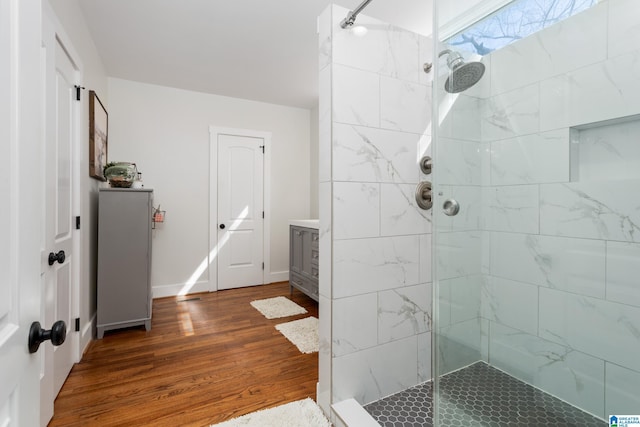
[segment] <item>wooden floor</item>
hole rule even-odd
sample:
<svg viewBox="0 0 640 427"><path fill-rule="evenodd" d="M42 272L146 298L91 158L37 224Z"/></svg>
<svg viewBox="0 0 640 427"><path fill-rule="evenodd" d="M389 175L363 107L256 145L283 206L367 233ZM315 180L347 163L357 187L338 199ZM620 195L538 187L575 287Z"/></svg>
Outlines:
<svg viewBox="0 0 640 427"><path fill-rule="evenodd" d="M314 398L317 379L318 353L303 354L274 328L276 324L318 315L317 303L296 290L291 299L308 310L308 314L269 320L248 304L251 300L290 295L287 282L270 285L154 300L152 328L148 333L143 327L107 332L102 340L92 342L80 363L74 366L55 403L55 414L49 426L206 426L257 410L309 397Z"/></svg>

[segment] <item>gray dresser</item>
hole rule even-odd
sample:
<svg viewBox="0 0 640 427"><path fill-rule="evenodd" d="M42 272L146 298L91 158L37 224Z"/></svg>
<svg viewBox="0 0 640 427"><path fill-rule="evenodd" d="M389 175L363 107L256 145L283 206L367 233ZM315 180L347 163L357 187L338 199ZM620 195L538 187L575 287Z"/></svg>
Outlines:
<svg viewBox="0 0 640 427"><path fill-rule="evenodd" d="M152 295L150 283L151 263L151 240L153 192L149 189L128 189L106 188L99 191L98 233L97 300L97 335L100 340L105 331L144 324L146 330L151 330Z"/></svg>
<svg viewBox="0 0 640 427"><path fill-rule="evenodd" d="M298 289L316 301L318 301L319 297L318 281L319 269L318 265L319 259L319 235L317 227L304 226L308 224L313 224L312 220L302 221L292 221L290 228L290 262L289 277L290 291L293 292L293 288Z"/></svg>

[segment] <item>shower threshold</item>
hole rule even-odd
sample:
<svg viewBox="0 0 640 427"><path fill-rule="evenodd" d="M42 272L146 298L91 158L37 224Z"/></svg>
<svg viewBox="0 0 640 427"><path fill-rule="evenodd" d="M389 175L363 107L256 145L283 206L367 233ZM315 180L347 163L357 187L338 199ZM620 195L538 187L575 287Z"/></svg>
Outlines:
<svg viewBox="0 0 640 427"><path fill-rule="evenodd" d="M478 362L467 367L443 376L440 381L441 396L440 403L440 424L444 426L478 427L491 426L550 426L605 427L607 423L573 406L482 362ZM383 427L432 427L432 382L429 381L366 405L365 410Z"/></svg>

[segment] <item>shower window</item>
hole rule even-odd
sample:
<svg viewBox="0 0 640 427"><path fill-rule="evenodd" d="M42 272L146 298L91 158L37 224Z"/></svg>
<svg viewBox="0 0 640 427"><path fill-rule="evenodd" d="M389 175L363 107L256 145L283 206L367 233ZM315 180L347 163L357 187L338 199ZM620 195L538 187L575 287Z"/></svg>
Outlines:
<svg viewBox="0 0 640 427"><path fill-rule="evenodd" d="M481 55L485 55L578 13L596 4L598 0L515 0L507 5L449 38L447 42L450 46L454 46L458 49Z"/></svg>

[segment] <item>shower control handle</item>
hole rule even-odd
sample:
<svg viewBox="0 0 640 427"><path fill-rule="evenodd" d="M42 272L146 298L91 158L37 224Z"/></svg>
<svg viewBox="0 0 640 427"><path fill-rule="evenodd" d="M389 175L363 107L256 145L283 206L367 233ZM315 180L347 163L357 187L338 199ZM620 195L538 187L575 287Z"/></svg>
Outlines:
<svg viewBox="0 0 640 427"><path fill-rule="evenodd" d="M420 161L420 168L423 173L427 175L432 173L432 158L429 156L423 156L421 160Z"/></svg>
<svg viewBox="0 0 640 427"><path fill-rule="evenodd" d="M432 208L433 203L432 190L432 183L428 181L424 181L419 183L416 189L415 196L416 202L419 207L424 210L428 210Z"/></svg>
<svg viewBox="0 0 640 427"><path fill-rule="evenodd" d="M459 203L454 199L447 199L443 204L443 212L448 216L453 216L457 215L460 209Z"/></svg>

